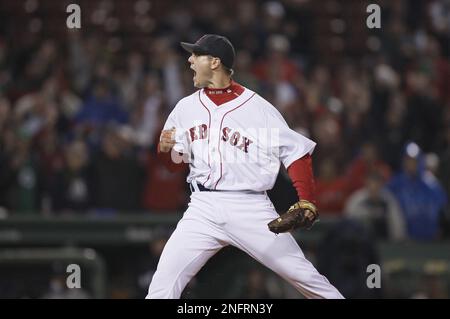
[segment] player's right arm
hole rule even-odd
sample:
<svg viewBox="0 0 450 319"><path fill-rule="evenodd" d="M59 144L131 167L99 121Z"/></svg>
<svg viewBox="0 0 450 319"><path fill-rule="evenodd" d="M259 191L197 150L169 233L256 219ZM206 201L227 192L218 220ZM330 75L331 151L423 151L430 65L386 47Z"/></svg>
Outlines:
<svg viewBox="0 0 450 319"><path fill-rule="evenodd" d="M158 144L157 152L158 158L162 161L164 165L169 171L173 172L177 172L181 171L186 170L188 165L185 162L175 163L172 159L171 153L173 148L176 143L175 138L174 139L176 129L173 128L168 130L162 130L160 140Z"/></svg>
<svg viewBox="0 0 450 319"><path fill-rule="evenodd" d="M160 141L159 143L158 150L163 153L167 153L171 151L176 142L175 139L176 128L174 126L173 128L166 130L162 130L160 137Z"/></svg>
<svg viewBox="0 0 450 319"><path fill-rule="evenodd" d="M178 112L179 104L177 104L169 116L167 120L161 133L160 138L157 149L158 157L163 163L166 168L173 172L185 170L188 165L182 161L179 160L185 152L186 147L180 137L178 137L178 142L176 135L178 130L183 130L181 124L178 119ZM173 154L173 152L177 152L177 154ZM176 161L172 160L176 157Z"/></svg>
<svg viewBox="0 0 450 319"><path fill-rule="evenodd" d="M173 147L174 147L176 143L175 136L176 128L172 128L167 130L162 130L160 138L160 143L159 141L157 150L158 158L162 161L164 165L169 171L174 172L182 171L187 168L187 164L183 162L174 162L172 158ZM179 156L182 156L182 153L178 153Z"/></svg>
<svg viewBox="0 0 450 319"><path fill-rule="evenodd" d="M188 153L188 148L187 141L185 138L183 133L185 129L181 120L184 116L183 115L186 111L186 98L182 98L184 99L180 100L169 115L165 123L160 135L160 140L158 146L158 153L169 153L173 150L179 153Z"/></svg>

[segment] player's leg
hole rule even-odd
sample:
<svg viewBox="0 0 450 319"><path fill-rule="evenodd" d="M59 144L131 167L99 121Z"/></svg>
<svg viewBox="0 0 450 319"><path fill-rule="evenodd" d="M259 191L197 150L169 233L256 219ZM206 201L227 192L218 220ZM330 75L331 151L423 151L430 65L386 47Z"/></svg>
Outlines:
<svg viewBox="0 0 450 319"><path fill-rule="evenodd" d="M211 257L223 247L227 245L222 239L223 235L213 222L204 216L208 207L200 208L191 205L182 218L167 243L163 251L148 291L147 299L158 299L179 298L185 287L208 260Z"/></svg>
<svg viewBox="0 0 450 319"><path fill-rule="evenodd" d="M318 298L339 299L344 297L341 294L324 276L319 273L309 260L307 260L294 238L289 234L280 234L272 242L266 240L267 245L277 251L269 257L262 249L248 249L254 257L267 267L273 270L290 283L307 298Z"/></svg>
<svg viewBox="0 0 450 319"><path fill-rule="evenodd" d="M232 222L227 226L227 232L233 245L244 251L267 267L274 271L290 283L307 298L343 298L339 291L322 275L318 272L312 264L305 257L301 249L291 234L281 234L277 235L269 231L267 225L270 221L277 217L278 215L270 204L256 202L252 203L246 198L244 206L240 205L239 209L235 209L229 214L233 214Z"/></svg>

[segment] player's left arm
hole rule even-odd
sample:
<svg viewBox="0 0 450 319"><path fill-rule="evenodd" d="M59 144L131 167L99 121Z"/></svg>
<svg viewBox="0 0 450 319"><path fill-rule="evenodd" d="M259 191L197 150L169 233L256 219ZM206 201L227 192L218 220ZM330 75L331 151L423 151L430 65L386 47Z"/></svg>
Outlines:
<svg viewBox="0 0 450 319"><path fill-rule="evenodd" d="M297 192L299 199L303 199L308 201L316 205L315 192L315 182L313 172L312 162L312 158L310 154L306 154L305 156L294 161L287 169L288 174Z"/></svg>
<svg viewBox="0 0 450 319"><path fill-rule="evenodd" d="M305 217L312 223L318 219L318 211L315 204L315 186L312 165L312 161L311 154L313 153L316 143L308 138L290 128L278 110L262 98L261 102L267 118L267 127L274 129L279 133L275 143L273 144L278 152L278 157L286 168L295 188L296 188L299 197L299 201L293 205L305 212Z"/></svg>
<svg viewBox="0 0 450 319"><path fill-rule="evenodd" d="M317 218L318 212L316 207L315 188L315 182L314 178L312 162L312 158L309 153L304 156L294 161L287 169L288 174L297 192L300 202L304 204L310 208L305 210L305 216L311 220Z"/></svg>
<svg viewBox="0 0 450 319"><path fill-rule="evenodd" d="M268 227L270 231L276 234L288 232L292 231L298 228L303 229L310 229L318 219L319 216L318 211L315 205L314 190L315 190L312 168L312 162L310 152L298 159L293 161L287 168L290 177L298 193L300 200L291 206L288 211L282 214L268 223Z"/></svg>

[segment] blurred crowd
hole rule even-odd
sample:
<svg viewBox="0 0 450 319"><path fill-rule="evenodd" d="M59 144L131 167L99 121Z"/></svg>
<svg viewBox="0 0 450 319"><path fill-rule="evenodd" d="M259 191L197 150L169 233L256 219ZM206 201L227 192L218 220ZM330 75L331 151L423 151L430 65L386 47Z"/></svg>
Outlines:
<svg viewBox="0 0 450 319"><path fill-rule="evenodd" d="M4 1L0 7L0 206L4 214L31 212L38 214L63 214L131 212L171 212L183 209L189 196L185 181L186 172L169 173L156 156L155 144L166 117L179 99L194 91L186 54L179 46L179 41L196 41L203 33L218 33L229 37L237 49L234 80L256 91L278 108L292 128L318 142L314 157L318 205L322 214L360 219L379 238L434 240L448 235L448 200L450 193L450 120L449 3L444 1L379 1L382 8L382 29L369 30L365 27L366 11L364 1L343 2L331 0L316 2L304 0L264 1L189 1L181 6L178 2L122 1L80 1L83 28L76 30L66 29L64 2L28 0L22 2ZM351 36L352 29L363 29L355 37ZM27 23L16 21L20 14ZM287 179L283 170L278 179ZM352 8L346 19L341 17Z"/></svg>

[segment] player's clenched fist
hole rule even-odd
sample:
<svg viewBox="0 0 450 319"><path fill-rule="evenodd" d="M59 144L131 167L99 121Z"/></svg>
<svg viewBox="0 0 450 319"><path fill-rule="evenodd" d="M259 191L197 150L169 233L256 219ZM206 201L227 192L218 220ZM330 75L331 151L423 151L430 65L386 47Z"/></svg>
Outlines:
<svg viewBox="0 0 450 319"><path fill-rule="evenodd" d="M159 147L160 151L166 153L170 151L175 144L175 134L176 130L177 129L173 128L169 130L162 130L162 132L160 138L160 142Z"/></svg>

